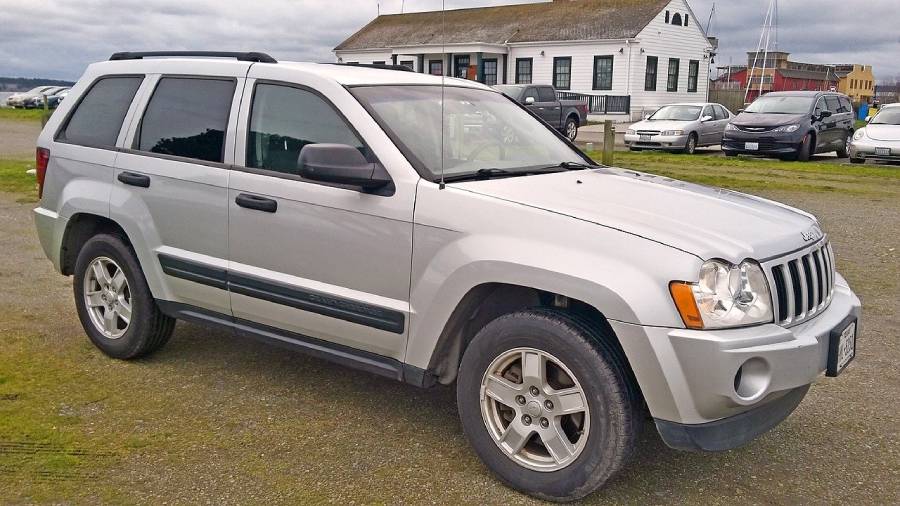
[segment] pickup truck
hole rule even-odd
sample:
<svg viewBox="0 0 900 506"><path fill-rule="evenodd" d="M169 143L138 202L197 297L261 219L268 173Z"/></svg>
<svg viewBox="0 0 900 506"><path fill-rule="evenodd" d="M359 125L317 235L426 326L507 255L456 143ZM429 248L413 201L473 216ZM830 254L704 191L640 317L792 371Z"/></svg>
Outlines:
<svg viewBox="0 0 900 506"><path fill-rule="evenodd" d="M558 100L555 87L547 85L516 84L518 85L499 85L494 88L524 105L539 117L558 130L570 140L574 141L577 136L578 128L586 121L588 110L588 102L573 100Z"/></svg>

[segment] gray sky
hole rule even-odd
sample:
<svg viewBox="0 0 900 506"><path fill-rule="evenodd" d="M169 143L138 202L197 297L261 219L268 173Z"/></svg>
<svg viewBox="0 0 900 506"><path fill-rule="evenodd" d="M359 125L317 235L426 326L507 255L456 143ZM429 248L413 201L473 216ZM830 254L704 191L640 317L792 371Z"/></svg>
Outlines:
<svg viewBox="0 0 900 506"><path fill-rule="evenodd" d="M332 47L376 16L377 0L23 0L0 0L0 76L13 76L76 79L88 63L106 59L114 51L131 50L194 49L260 50L284 60L333 61ZM822 63L868 63L874 65L877 79L900 77L900 0L780 0L779 49L791 52L794 59ZM740 63L746 59L744 52L755 49L768 0L716 0L717 12L710 32L721 40L717 64ZM448 8L530 2L535 0L445 0ZM441 0L405 0L405 11L440 9ZM714 0L689 0L697 18L705 23ZM381 13L399 12L402 0L381 0Z"/></svg>

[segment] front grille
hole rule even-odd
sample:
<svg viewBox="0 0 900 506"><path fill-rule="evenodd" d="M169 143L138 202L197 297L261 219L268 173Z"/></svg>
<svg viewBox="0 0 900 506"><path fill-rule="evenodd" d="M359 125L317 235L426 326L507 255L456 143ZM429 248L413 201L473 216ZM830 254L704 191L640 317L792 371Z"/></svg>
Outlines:
<svg viewBox="0 0 900 506"><path fill-rule="evenodd" d="M773 126L749 126L735 125L736 128L742 131L756 133L762 132L766 132L778 128Z"/></svg>
<svg viewBox="0 0 900 506"><path fill-rule="evenodd" d="M650 135L652 136L661 134L659 130L637 130L636 134L641 135Z"/></svg>
<svg viewBox="0 0 900 506"><path fill-rule="evenodd" d="M773 261L767 264L771 277L776 324L791 325L806 321L825 309L830 302L834 291L834 256L830 243L824 242L819 245L794 255Z"/></svg>

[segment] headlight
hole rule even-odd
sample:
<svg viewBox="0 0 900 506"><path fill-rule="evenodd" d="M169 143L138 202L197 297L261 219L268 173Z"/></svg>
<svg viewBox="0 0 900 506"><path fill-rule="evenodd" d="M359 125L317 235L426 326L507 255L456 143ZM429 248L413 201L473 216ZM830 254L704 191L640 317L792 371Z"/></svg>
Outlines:
<svg viewBox="0 0 900 506"><path fill-rule="evenodd" d="M860 129L855 132L853 136L853 140L859 140L863 139L864 136L865 138L865 129Z"/></svg>
<svg viewBox="0 0 900 506"><path fill-rule="evenodd" d="M633 135L637 132L635 130L631 129L627 129L626 132L627 135Z"/></svg>
<svg viewBox="0 0 900 506"><path fill-rule="evenodd" d="M782 132L791 133L796 131L800 128L800 124L795 124L791 125L786 125L778 127L772 130L774 132Z"/></svg>
<svg viewBox="0 0 900 506"><path fill-rule="evenodd" d="M738 130L736 126L731 123L729 123L725 125L725 130Z"/></svg>
<svg viewBox="0 0 900 506"><path fill-rule="evenodd" d="M683 135L684 132L681 130L667 130L661 132L661 135L666 136L678 136Z"/></svg>
<svg viewBox="0 0 900 506"><path fill-rule="evenodd" d="M737 327L772 322L774 319L769 286L761 266L756 261L746 260L737 265L719 260L709 260L701 266L698 283L670 282L670 290L678 310L686 326L693 329L711 329Z"/></svg>

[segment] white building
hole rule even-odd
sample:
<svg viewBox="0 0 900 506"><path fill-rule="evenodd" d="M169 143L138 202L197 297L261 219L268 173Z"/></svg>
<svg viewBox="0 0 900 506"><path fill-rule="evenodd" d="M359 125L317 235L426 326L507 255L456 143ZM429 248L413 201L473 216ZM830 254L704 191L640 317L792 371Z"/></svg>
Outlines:
<svg viewBox="0 0 900 506"><path fill-rule="evenodd" d="M405 65L418 72L470 78L488 84L524 83L553 84L565 98L585 98L590 100L592 116L616 115L638 117L668 103L706 100L710 61L714 48L686 0L555 0L551 2L379 16L333 49L339 63L378 63Z"/></svg>

